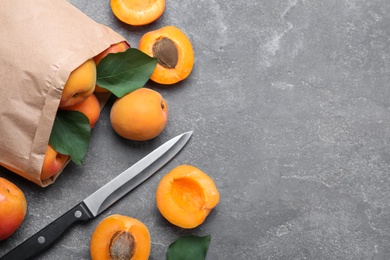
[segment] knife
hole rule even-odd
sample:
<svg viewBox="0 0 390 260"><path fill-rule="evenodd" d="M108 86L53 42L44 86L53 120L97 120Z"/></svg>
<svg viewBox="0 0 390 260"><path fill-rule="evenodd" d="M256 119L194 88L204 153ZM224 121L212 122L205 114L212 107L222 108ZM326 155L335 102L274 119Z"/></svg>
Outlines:
<svg viewBox="0 0 390 260"><path fill-rule="evenodd" d="M50 246L69 228L75 223L88 220L95 217L151 176L175 156L186 144L192 135L192 131L189 131L175 137L163 144L132 166L103 186L74 207L52 222L35 234L13 249L1 258L1 260L19 260L28 259L41 253Z"/></svg>

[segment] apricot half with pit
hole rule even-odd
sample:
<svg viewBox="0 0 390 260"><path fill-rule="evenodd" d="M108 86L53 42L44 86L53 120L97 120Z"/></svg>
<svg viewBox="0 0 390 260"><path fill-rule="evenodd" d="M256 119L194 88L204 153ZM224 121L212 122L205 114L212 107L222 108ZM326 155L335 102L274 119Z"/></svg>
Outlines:
<svg viewBox="0 0 390 260"><path fill-rule="evenodd" d="M192 45L185 33L175 26L167 26L157 30L148 32L141 37L139 44L139 49L150 56L157 58L158 62L155 69L150 78L154 82L167 85L174 84L187 78L190 74L193 68L194 62L194 53Z"/></svg>
<svg viewBox="0 0 390 260"><path fill-rule="evenodd" d="M107 217L100 222L95 229L92 235L90 243L90 252L92 260L118 260L122 259L141 260L147 260L150 254L151 244L150 234L148 229L145 224L137 219L123 215L115 214Z"/></svg>
<svg viewBox="0 0 390 260"><path fill-rule="evenodd" d="M161 214L171 223L177 226L188 229L196 227L203 223L210 212L219 202L220 196L214 181L205 173L196 167L189 165L180 165L173 169L161 179L156 192L156 199L157 207Z"/></svg>

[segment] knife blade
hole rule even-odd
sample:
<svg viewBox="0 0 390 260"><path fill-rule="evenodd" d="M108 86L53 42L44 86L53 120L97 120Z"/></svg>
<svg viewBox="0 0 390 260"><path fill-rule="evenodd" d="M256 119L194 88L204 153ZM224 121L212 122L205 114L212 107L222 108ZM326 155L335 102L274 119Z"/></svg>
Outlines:
<svg viewBox="0 0 390 260"><path fill-rule="evenodd" d="M192 131L189 131L175 137L166 142L106 184L96 191L58 218L3 256L1 260L17 260L29 259L41 253L55 242L67 230L74 224L91 219L95 217L151 176L174 157L186 144L192 135Z"/></svg>

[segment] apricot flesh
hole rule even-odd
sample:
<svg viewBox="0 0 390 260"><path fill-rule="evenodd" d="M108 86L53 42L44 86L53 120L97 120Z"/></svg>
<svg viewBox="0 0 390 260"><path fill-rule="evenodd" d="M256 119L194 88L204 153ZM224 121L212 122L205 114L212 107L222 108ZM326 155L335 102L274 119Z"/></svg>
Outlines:
<svg viewBox="0 0 390 260"><path fill-rule="evenodd" d="M220 196L213 180L205 173L196 167L189 165L180 165L173 169L161 179L156 192L156 201L157 207L162 215L171 223L182 228L194 228L203 223L210 212L218 203Z"/></svg>
<svg viewBox="0 0 390 260"><path fill-rule="evenodd" d="M135 26L140 26L152 23L161 17L165 9L165 0L141 0L143 1L135 0L111 0L110 3L112 11L117 18L123 22Z"/></svg>

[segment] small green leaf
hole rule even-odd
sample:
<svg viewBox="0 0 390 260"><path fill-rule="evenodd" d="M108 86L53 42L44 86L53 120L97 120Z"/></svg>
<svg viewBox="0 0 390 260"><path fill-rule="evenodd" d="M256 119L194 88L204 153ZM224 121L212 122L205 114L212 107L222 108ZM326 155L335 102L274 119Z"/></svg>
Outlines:
<svg viewBox="0 0 390 260"><path fill-rule="evenodd" d="M104 57L97 66L97 80L96 84L100 87L108 90L116 96L121 97L135 90L144 86L149 79L155 68L157 63L157 59L150 56L135 48L128 48L125 52L111 53Z"/></svg>
<svg viewBox="0 0 390 260"><path fill-rule="evenodd" d="M203 237L193 236L184 236L179 238L169 246L166 256L167 260L204 260L208 249L211 238L212 236L208 235Z"/></svg>
<svg viewBox="0 0 390 260"><path fill-rule="evenodd" d="M58 110L54 123L49 141L49 142L56 151L62 154L69 155L72 161L74 161L77 165L81 165L88 148L90 137L90 126L88 117L82 113L77 111L63 110Z"/></svg>

